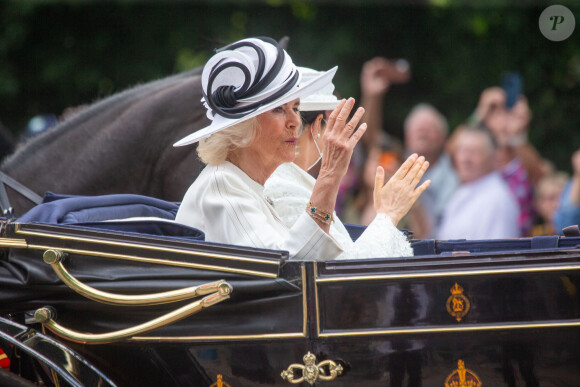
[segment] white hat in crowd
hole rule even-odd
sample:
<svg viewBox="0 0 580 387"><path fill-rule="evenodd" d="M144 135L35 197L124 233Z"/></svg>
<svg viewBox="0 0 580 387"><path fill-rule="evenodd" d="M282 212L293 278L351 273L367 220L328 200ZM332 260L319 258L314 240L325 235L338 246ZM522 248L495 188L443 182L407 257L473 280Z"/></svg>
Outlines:
<svg viewBox="0 0 580 387"><path fill-rule="evenodd" d="M246 120L298 98L304 98L330 85L337 68L322 72L306 82L301 82L301 75L288 54L272 38L248 38L229 45L219 50L205 65L202 74L203 103L207 110L207 117L213 121L209 126L198 130L176 142L173 146L182 146L194 143L230 126Z"/></svg>
<svg viewBox="0 0 580 387"><path fill-rule="evenodd" d="M333 93L335 89L334 83L330 82L316 92L300 99L300 111L323 111L334 110L338 103L338 98ZM324 73L305 67L297 67L302 76L301 83L307 83L320 76Z"/></svg>

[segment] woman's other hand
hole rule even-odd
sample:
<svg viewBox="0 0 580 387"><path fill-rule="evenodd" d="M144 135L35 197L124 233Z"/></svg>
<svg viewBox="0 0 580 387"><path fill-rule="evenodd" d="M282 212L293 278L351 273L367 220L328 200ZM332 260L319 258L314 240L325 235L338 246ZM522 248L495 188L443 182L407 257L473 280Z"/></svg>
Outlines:
<svg viewBox="0 0 580 387"><path fill-rule="evenodd" d="M383 213L389 216L395 226L403 218L420 196L430 186L430 180L426 181L419 186L417 186L422 177L429 166L429 162L422 156L418 157L417 154L413 154L402 165L386 184L384 182L384 171L382 167L378 167L375 179L374 198L375 209L377 213Z"/></svg>

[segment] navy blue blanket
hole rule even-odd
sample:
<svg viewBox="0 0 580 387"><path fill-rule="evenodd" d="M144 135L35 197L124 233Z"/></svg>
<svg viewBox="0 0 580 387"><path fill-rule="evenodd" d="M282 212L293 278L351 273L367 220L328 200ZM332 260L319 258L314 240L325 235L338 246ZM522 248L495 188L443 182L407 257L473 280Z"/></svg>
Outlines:
<svg viewBox="0 0 580 387"><path fill-rule="evenodd" d="M146 196L133 194L119 194L96 196L83 196L61 195L47 192L41 203L16 220L20 223L36 223L59 224L78 227L86 227L117 231L177 237L198 240L204 240L205 234L200 230L180 224L161 220L146 220L134 221L125 219L139 217L150 217L174 220L179 206L178 204Z"/></svg>

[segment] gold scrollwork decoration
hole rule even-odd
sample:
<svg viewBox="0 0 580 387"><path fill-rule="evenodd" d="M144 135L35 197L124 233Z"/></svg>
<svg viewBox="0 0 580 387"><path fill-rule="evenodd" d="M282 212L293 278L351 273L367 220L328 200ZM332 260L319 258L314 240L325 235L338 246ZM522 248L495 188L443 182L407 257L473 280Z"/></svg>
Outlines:
<svg viewBox="0 0 580 387"><path fill-rule="evenodd" d="M309 352L303 357L304 365L298 364L292 364L285 370L281 374L282 379L294 384L306 382L312 385L318 380L323 381L329 381L333 380L343 372L343 368L341 364L337 364L333 361L329 360L325 360L317 364L316 363L316 356ZM300 371L301 375L297 376L294 371Z"/></svg>
<svg viewBox="0 0 580 387"><path fill-rule="evenodd" d="M446 307L448 312L451 316L456 318L457 322L460 322L465 315L469 312L470 308L470 302L468 298L463 294L463 288L456 283L450 290L451 294L448 298L446 302Z"/></svg>
<svg viewBox="0 0 580 387"><path fill-rule="evenodd" d="M458 359L458 368L451 373L446 379L444 385L446 387L481 387L482 383L478 376L472 371L465 368L464 360Z"/></svg>

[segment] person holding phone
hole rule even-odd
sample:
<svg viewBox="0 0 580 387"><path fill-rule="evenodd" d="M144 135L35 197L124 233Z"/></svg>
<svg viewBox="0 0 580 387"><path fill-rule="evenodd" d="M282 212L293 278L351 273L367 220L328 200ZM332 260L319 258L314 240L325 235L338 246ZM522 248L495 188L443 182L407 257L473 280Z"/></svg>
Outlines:
<svg viewBox="0 0 580 387"><path fill-rule="evenodd" d="M481 125L490 130L498 146L495 158L498 171L499 171L517 200L520 208L519 223L521 236L527 236L531 234L535 217L535 212L533 208L533 187L547 172L546 163L528 140L528 131L532 116L527 99L521 92L521 79L517 76L508 74L503 77L503 87L493 87L486 89L482 92L476 109L472 118L472 125Z"/></svg>

